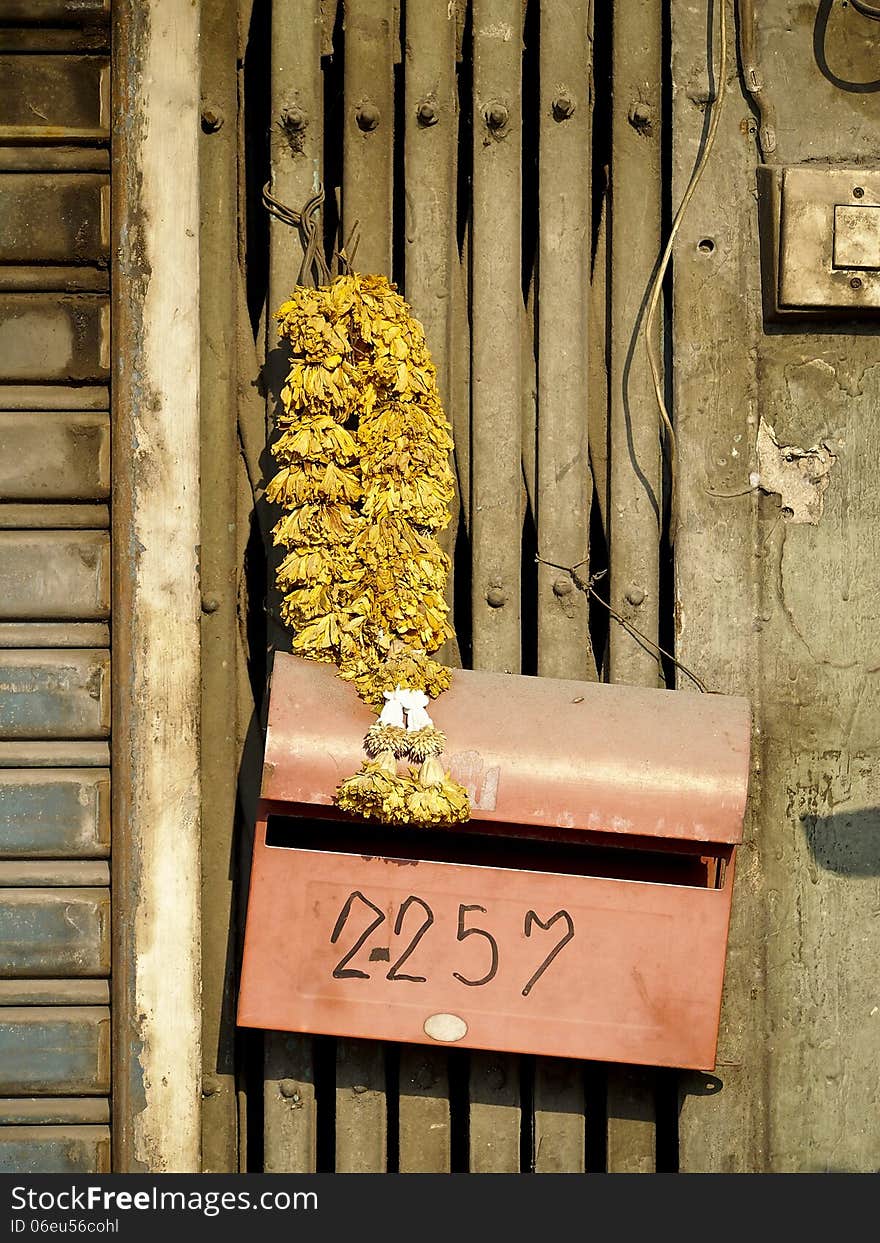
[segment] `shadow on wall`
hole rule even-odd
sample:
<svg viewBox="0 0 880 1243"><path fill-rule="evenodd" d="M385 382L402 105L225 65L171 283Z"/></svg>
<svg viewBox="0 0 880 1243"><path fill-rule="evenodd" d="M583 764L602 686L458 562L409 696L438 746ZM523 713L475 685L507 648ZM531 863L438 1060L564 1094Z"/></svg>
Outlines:
<svg viewBox="0 0 880 1243"><path fill-rule="evenodd" d="M880 877L880 808L873 807L848 812L842 811L823 816L804 814L800 818L810 855L818 867L840 876L855 877Z"/></svg>

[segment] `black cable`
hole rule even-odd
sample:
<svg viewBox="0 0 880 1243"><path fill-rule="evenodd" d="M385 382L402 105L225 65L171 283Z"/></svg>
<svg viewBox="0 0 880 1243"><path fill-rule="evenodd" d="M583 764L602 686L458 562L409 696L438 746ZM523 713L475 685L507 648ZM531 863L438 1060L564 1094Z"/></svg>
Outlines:
<svg viewBox="0 0 880 1243"><path fill-rule="evenodd" d="M828 21L834 0L820 0L815 19L813 35L813 45L815 60L820 71L826 79L839 89L849 93L864 94L880 91L880 79L868 82L854 82L838 77L829 67L825 51ZM874 5L862 0L856 5L855 0L850 0L856 9L865 16L874 16ZM880 19L880 9L876 9L876 14Z"/></svg>
<svg viewBox="0 0 880 1243"><path fill-rule="evenodd" d="M861 14L866 17L871 19L880 21L880 7L869 3L865 0L850 0L851 5Z"/></svg>

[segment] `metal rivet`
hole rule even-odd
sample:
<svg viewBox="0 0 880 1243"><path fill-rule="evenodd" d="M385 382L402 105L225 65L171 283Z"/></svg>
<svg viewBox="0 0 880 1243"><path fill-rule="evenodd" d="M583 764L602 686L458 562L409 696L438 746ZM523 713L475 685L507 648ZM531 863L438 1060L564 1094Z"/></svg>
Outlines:
<svg viewBox="0 0 880 1243"><path fill-rule="evenodd" d="M381 116L379 109L371 102L366 102L358 108L356 115L357 124L362 131L367 132L375 130L378 126L380 122Z"/></svg>
<svg viewBox="0 0 880 1243"><path fill-rule="evenodd" d="M217 611L219 607L219 602L216 598L210 597L208 598L203 598L201 607L204 613L211 614Z"/></svg>
<svg viewBox="0 0 880 1243"><path fill-rule="evenodd" d="M850 281L850 285L853 290L860 290L863 286L863 282L861 278L857 277L853 277Z"/></svg>
<svg viewBox="0 0 880 1243"><path fill-rule="evenodd" d="M289 1078L285 1078L278 1083L279 1091L282 1096L289 1099L297 1098L299 1094L299 1089L296 1081Z"/></svg>
<svg viewBox="0 0 880 1243"><path fill-rule="evenodd" d="M301 131L306 127L307 119L306 115L298 106L294 105L281 110L281 122L286 129L293 131Z"/></svg>
<svg viewBox="0 0 880 1243"><path fill-rule="evenodd" d="M631 586L626 592L626 599L628 603L634 607L638 607L644 602L646 595L644 590L636 586Z"/></svg>
<svg viewBox="0 0 880 1243"><path fill-rule="evenodd" d="M558 597L564 597L571 593L573 585L569 577L559 577L553 584L553 592Z"/></svg>
<svg viewBox="0 0 880 1243"><path fill-rule="evenodd" d="M638 101L631 106L629 111L628 118L631 125L638 130L648 130L652 124L653 116L653 111L650 105L642 101Z"/></svg>
<svg viewBox="0 0 880 1243"><path fill-rule="evenodd" d="M853 188L852 194L854 198L861 199L864 195L865 192L862 186L857 186Z"/></svg>
<svg viewBox="0 0 880 1243"><path fill-rule="evenodd" d="M222 127L224 119L222 113L219 109L207 106L202 111L201 115L202 125L205 132L216 132Z"/></svg>
<svg viewBox="0 0 880 1243"><path fill-rule="evenodd" d="M368 1089L367 1085L359 1084L353 1084L352 1087L352 1092L357 1095L359 1095L367 1093Z"/></svg>
<svg viewBox="0 0 880 1243"><path fill-rule="evenodd" d="M430 127L437 123L439 119L434 103L428 99L419 104L417 111L417 117L419 124L425 127Z"/></svg>
<svg viewBox="0 0 880 1243"><path fill-rule="evenodd" d="M489 606L496 609L504 606L507 601L507 595L503 588L499 585L493 585L488 590L486 594L486 599Z"/></svg>
<svg viewBox="0 0 880 1243"><path fill-rule="evenodd" d="M508 124L509 118L509 110L504 104L496 103L488 107L485 114L487 124L490 129L497 131L502 129Z"/></svg>
<svg viewBox="0 0 880 1243"><path fill-rule="evenodd" d="M560 95L553 100L552 109L554 117L558 121L563 121L570 118L574 114L576 107L575 101L566 95Z"/></svg>

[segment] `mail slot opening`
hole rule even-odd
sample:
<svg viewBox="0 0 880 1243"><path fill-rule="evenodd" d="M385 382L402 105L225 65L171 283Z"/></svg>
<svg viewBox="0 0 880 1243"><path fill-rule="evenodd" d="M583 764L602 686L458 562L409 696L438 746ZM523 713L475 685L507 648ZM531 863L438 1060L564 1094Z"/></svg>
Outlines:
<svg viewBox="0 0 880 1243"><path fill-rule="evenodd" d="M498 871L520 871L632 881L710 889L722 888L731 847L707 844L675 850L632 849L619 844L500 836L471 829L443 829L398 827L283 814L269 814L266 824L266 847L413 862L428 862L488 868Z"/></svg>

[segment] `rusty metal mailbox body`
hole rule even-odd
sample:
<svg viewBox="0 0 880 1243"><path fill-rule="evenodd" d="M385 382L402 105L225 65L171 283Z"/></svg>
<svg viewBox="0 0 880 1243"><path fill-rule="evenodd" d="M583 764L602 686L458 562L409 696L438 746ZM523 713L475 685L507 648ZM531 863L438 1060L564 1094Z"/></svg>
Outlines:
<svg viewBox="0 0 880 1243"><path fill-rule="evenodd" d="M332 667L279 653L273 673L260 815L257 822L238 1016L242 1026L702 1069L714 1066L736 847L740 839L747 789L750 721L745 699L462 671L432 709L435 721L448 735L447 764L472 795L472 820L458 828L418 829L345 821L332 805L333 790L362 762L361 739L374 717Z"/></svg>

